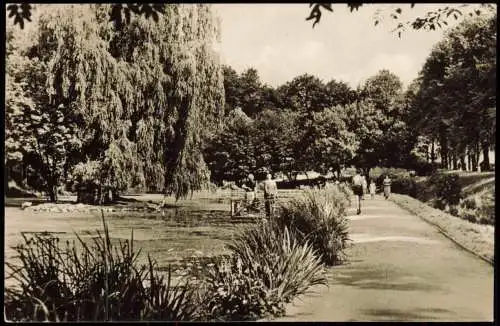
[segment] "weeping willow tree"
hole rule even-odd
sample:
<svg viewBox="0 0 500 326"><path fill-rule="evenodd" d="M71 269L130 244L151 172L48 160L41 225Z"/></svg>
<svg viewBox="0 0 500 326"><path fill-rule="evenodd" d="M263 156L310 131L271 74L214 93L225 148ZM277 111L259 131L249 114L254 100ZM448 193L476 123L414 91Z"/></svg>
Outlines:
<svg viewBox="0 0 500 326"><path fill-rule="evenodd" d="M152 190L161 190L178 198L200 189L210 179L202 154L203 142L217 126L223 114L224 98L223 79L218 56L213 47L219 36L219 24L209 5L169 4L158 22L139 16L133 18L130 23L119 28L109 21L110 5L97 4L93 5L49 5L50 9L43 12L38 23L38 41L33 49L34 55L47 62L47 88L48 100L51 105L63 105L80 127L79 136L83 143L77 174L82 178L86 165L92 166L93 175L98 170L97 185L120 191L140 184Z"/></svg>

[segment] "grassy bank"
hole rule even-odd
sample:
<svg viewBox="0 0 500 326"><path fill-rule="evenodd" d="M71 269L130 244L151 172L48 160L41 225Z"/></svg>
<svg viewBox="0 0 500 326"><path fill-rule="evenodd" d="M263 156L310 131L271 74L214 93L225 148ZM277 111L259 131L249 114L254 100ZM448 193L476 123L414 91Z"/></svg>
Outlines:
<svg viewBox="0 0 500 326"><path fill-rule="evenodd" d="M405 195L395 194L391 196L391 200L400 206L439 228L443 233L461 246L487 261L493 264L494 258L494 227L489 225L481 225L473 223L451 215L441 210L433 208L418 200Z"/></svg>

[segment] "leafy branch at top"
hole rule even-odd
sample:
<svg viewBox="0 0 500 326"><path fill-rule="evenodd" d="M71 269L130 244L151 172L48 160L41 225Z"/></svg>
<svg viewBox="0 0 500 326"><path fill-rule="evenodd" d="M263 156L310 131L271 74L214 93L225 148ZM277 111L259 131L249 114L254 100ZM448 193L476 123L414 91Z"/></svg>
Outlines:
<svg viewBox="0 0 500 326"><path fill-rule="evenodd" d="M454 18L456 20L464 14L460 8L469 6L466 4L461 4L458 8L449 6L428 12L424 17L418 17L413 20L408 21L404 23L400 22L392 32L398 32L398 36L401 37L401 33L409 27L415 30L436 30L436 28L441 28L448 25L448 19ZM325 9L331 12L333 12L332 4L318 3L311 3L310 6L312 8L310 14L305 20L314 20L313 24L313 28L320 22L322 15L322 10ZM403 10L399 7L393 10L389 15L392 19L397 20L401 17ZM350 10L350 12L356 11L364 4L360 3L346 3ZM482 13L480 9L477 9L469 13L469 16L478 15L478 16ZM494 5L490 4L483 4L480 6L490 10L494 9ZM381 19L379 15L377 15L374 21L374 25L376 26L380 23ZM409 7L413 8L416 3L411 3Z"/></svg>
<svg viewBox="0 0 500 326"><path fill-rule="evenodd" d="M9 18L15 17L14 18L14 24L19 24L22 30L24 27L24 21L26 20L31 21L31 9L32 9L31 5L27 4L9 4L6 8L9 13Z"/></svg>
<svg viewBox="0 0 500 326"><path fill-rule="evenodd" d="M114 22L117 28L120 28L125 23L129 23L132 14L139 15L143 15L147 18L151 18L157 22L159 18L159 14L164 14L166 4L157 3L153 4L112 4L109 15L110 17L110 21ZM25 20L31 21L32 10L32 6L28 4L11 4L7 6L7 10L9 13L9 18L14 17L14 25L19 24L22 30L24 28Z"/></svg>

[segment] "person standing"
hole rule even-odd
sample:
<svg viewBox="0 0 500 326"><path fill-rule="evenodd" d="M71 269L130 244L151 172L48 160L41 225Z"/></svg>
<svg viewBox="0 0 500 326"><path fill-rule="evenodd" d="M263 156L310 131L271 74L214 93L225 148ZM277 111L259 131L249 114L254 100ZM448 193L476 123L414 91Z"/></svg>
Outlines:
<svg viewBox="0 0 500 326"><path fill-rule="evenodd" d="M371 199L374 199L376 191L376 185L373 179L372 179L370 183L369 189L371 197Z"/></svg>
<svg viewBox="0 0 500 326"><path fill-rule="evenodd" d="M363 194L363 178L361 174L359 169L357 169L355 174L352 180L352 184L354 194L356 199L357 212L358 216L361 212L361 201Z"/></svg>
<svg viewBox="0 0 500 326"><path fill-rule="evenodd" d="M389 197L391 192L391 180L388 175L386 175L383 181L384 193L384 194L386 201Z"/></svg>
<svg viewBox="0 0 500 326"><path fill-rule="evenodd" d="M247 209L248 210L254 202L256 197L256 190L257 184L254 178L253 174L250 173L245 181L242 186L242 187L245 191L245 205Z"/></svg>
<svg viewBox="0 0 500 326"><path fill-rule="evenodd" d="M265 205L266 215L268 218L272 216L274 212L274 206L277 195L277 187L276 183L272 178L272 176L269 172L266 176L266 180L264 182L264 193Z"/></svg>

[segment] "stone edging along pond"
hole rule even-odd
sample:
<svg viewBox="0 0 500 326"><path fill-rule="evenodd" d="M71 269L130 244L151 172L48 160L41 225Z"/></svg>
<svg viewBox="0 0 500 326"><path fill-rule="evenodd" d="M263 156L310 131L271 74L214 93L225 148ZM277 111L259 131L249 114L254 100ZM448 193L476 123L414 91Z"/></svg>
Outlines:
<svg viewBox="0 0 500 326"><path fill-rule="evenodd" d="M427 222L438 228L441 233L461 247L482 259L492 264L494 263L494 227L490 225L485 225L477 224L458 218L438 209L433 208L422 202L406 195L392 194L390 200L394 202L401 207L407 210L421 218Z"/></svg>
<svg viewBox="0 0 500 326"><path fill-rule="evenodd" d="M76 204L72 203L42 203L44 204L35 205L24 208L25 211L42 212L60 213L75 212L80 212L84 213L101 211L101 209L105 212L119 212L142 211L147 211L152 212L161 210L160 206L155 204L145 203L139 206L115 206L113 205L109 206L105 206L89 205L80 203Z"/></svg>

